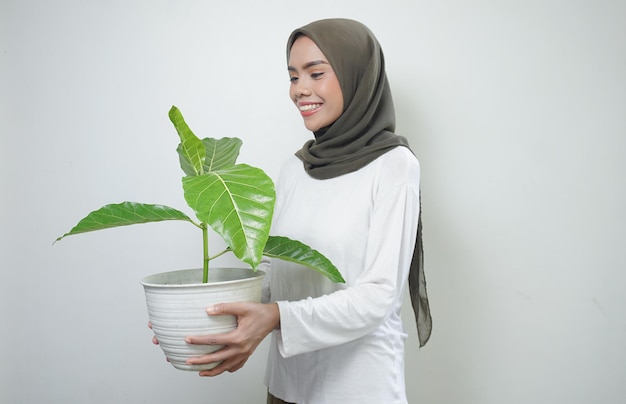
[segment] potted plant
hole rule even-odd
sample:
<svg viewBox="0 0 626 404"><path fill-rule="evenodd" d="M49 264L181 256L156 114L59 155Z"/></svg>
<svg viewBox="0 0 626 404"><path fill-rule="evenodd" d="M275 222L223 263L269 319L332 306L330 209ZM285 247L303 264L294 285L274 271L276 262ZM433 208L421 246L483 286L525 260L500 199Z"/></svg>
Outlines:
<svg viewBox="0 0 626 404"><path fill-rule="evenodd" d="M239 138L200 139L192 132L178 109L174 105L168 113L181 141L177 149L181 167L185 174L182 180L184 198L197 217L198 222L177 209L162 205L127 202L106 205L90 213L68 232L55 241L71 235L128 225L173 220L186 221L198 227L202 232L203 262L202 268L167 272L146 276L141 282L144 287L149 317L154 332L167 358L174 367L184 370L204 370L218 365L189 365L185 363L188 358L218 350L220 346L202 346L185 344L184 336L228 332L236 327L236 319L232 316L208 317L204 308L216 303L234 301L260 301L263 272L257 270L263 256L296 262L316 270L334 282L345 282L338 270L324 255L301 242L284 237L269 235L275 200L274 184L269 176L261 169L236 162L242 142ZM229 251L251 268L209 268L209 261ZM226 249L210 256L208 230L210 226L225 241Z"/></svg>

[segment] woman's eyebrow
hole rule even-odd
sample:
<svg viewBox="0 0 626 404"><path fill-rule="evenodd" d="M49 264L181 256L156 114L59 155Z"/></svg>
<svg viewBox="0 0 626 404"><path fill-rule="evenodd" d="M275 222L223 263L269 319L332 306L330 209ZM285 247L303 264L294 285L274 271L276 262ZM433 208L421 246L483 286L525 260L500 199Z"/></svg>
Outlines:
<svg viewBox="0 0 626 404"><path fill-rule="evenodd" d="M307 63L303 65L302 69L304 70L310 67L321 64L327 64L329 63L323 60L315 60L313 61L307 62ZM296 68L292 66L288 66L288 71L297 71L297 69Z"/></svg>

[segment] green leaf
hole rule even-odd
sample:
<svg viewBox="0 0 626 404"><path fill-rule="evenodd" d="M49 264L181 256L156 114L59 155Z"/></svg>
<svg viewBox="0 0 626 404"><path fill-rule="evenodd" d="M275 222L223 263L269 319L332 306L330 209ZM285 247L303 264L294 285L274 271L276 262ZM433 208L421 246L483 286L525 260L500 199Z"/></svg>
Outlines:
<svg viewBox="0 0 626 404"><path fill-rule="evenodd" d="M264 249L264 255L269 257L276 258L303 265L313 269L319 272L335 283L345 283L345 281L337 268L331 262L327 257L303 243L299 241L293 240L286 237L270 236Z"/></svg>
<svg viewBox="0 0 626 404"><path fill-rule="evenodd" d="M67 233L57 238L56 242L67 236L88 232L105 229L136 224L165 221L170 220L179 220L193 222L187 215L175 209L163 205L147 204L131 202L124 202L117 204L112 204L106 205L97 210L90 213L84 218L79 221L78 224Z"/></svg>
<svg viewBox="0 0 626 404"><path fill-rule="evenodd" d="M180 111L173 105L169 112L169 118L174 125L181 141L178 151L181 158L181 166L188 175L202 175L204 172L204 163L206 155L206 149L202 141L194 134L186 123Z"/></svg>
<svg viewBox="0 0 626 404"><path fill-rule="evenodd" d="M238 138L222 138L220 139L206 138L201 141L205 145L206 155L204 166L205 172L211 172L226 168L235 165L241 147L243 142Z"/></svg>
<svg viewBox="0 0 626 404"><path fill-rule="evenodd" d="M228 246L240 260L249 264L255 269L259 263L263 254L263 249L269 236L275 198L275 191L272 179L260 169L243 164L239 164L231 167L211 172L201 176L187 177L183 178L183 186L185 199L201 221L210 225L212 229L222 237Z"/></svg>
<svg viewBox="0 0 626 404"><path fill-rule="evenodd" d="M203 172L206 173L235 165L243 142L238 138L222 138L220 139L206 138L201 140L205 148L205 152L206 156L203 165ZM197 176L196 171L187 158L183 149L182 144L179 144L177 150L179 157L181 167L187 176Z"/></svg>

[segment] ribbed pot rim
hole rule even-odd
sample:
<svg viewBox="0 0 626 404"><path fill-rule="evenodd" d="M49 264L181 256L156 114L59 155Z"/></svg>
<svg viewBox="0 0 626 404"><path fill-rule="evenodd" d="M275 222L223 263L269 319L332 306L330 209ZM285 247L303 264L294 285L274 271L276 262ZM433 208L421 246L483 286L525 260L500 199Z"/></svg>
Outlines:
<svg viewBox="0 0 626 404"><path fill-rule="evenodd" d="M199 279L202 280L202 268L187 269L170 271L149 275L139 281L144 286L156 288L195 288L205 286L228 285L249 282L255 279L265 276L264 272L259 270L255 271L249 268L209 268L209 283L200 282L184 283L165 283L164 281L158 282L157 279L169 279L184 276L189 276L193 274L199 274ZM226 275L235 279L220 280ZM236 274L242 275L237 277ZM216 274L218 279L215 280Z"/></svg>

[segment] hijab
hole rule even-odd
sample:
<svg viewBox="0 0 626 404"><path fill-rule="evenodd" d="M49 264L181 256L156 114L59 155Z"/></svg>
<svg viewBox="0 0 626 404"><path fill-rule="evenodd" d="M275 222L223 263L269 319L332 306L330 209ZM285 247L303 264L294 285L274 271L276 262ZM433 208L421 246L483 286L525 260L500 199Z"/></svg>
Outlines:
<svg viewBox="0 0 626 404"><path fill-rule="evenodd" d="M292 32L287 42L287 62L293 44L300 35L312 39L328 60L339 81L344 101L344 112L335 122L314 132L314 138L306 142L296 155L303 163L305 169L311 177L322 180L337 177L360 169L393 148L400 146L409 147L407 139L395 134L395 113L389 84L386 76L383 53L379 43L371 31L361 23L350 19L325 19L310 23ZM425 345L431 335L432 325L423 267L423 252L421 214L421 208L418 220L416 243L409 273L409 288L417 325L420 346Z"/></svg>

